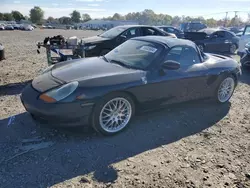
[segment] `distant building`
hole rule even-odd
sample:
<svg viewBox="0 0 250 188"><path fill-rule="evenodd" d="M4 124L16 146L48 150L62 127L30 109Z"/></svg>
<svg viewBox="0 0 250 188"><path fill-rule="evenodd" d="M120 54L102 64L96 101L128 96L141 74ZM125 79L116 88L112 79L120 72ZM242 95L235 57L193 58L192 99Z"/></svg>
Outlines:
<svg viewBox="0 0 250 188"><path fill-rule="evenodd" d="M117 26L124 25L138 25L139 23L135 21L125 20L91 20L86 22L78 24L77 23L78 27L87 28L85 27L92 28L105 28L109 29Z"/></svg>

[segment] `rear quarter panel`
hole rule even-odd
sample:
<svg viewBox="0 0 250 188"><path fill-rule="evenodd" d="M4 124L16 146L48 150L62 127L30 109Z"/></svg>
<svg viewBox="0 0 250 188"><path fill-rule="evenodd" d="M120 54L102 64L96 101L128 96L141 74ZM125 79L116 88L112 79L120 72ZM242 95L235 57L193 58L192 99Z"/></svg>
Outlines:
<svg viewBox="0 0 250 188"><path fill-rule="evenodd" d="M232 75L235 77L236 81L237 82L238 82L238 78L240 74L241 71L240 64L232 58L216 54L207 54L209 58L204 64L208 69L209 70L208 73L209 77L208 80L208 84L215 89L226 76Z"/></svg>

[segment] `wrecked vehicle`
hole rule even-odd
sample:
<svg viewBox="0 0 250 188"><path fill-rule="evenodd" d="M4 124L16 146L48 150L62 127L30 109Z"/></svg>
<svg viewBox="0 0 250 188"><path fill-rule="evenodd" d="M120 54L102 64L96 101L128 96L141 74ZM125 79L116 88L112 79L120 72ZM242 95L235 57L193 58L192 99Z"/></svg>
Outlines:
<svg viewBox="0 0 250 188"><path fill-rule="evenodd" d="M200 49L201 51L210 52L225 52L233 54L235 53L239 46L239 37L237 37L235 33L226 30L220 29L216 29L209 28L201 30L198 32L186 32L185 34L185 38L194 41Z"/></svg>
<svg viewBox="0 0 250 188"><path fill-rule="evenodd" d="M230 100L241 74L240 64L230 58L219 55L207 54L200 52L197 46L192 41L159 36L147 36L130 39L114 49L106 55L99 57L86 58L63 62L52 66L48 68L39 76L34 79L23 91L21 95L21 100L26 110L38 121L42 121L64 126L85 125L90 124L96 131L105 135L113 135L125 129L129 124L136 110L146 110L152 108L158 108L171 103L178 103L197 99L212 98L219 103L225 103Z"/></svg>

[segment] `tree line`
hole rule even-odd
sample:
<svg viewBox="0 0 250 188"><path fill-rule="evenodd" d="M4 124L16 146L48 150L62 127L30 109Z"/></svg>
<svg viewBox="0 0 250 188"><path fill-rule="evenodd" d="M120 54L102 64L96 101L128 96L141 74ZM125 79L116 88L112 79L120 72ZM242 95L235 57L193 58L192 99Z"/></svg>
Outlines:
<svg viewBox="0 0 250 188"><path fill-rule="evenodd" d="M223 26L242 26L246 24L246 22L243 22L241 18L236 16L231 19L224 19L216 20L213 18L206 19L203 17L198 17L194 18L189 16L171 16L167 14L157 14L152 10L146 9L141 12L134 12L123 15L116 13L112 16L104 18L102 19L107 20L129 20L138 22L139 24L152 25L172 25L177 26L184 22L195 21L200 21L206 24L210 27ZM47 22L50 23L67 24L71 24L89 21L91 18L89 14L81 14L79 11L75 10L68 16L64 16L59 18L48 17L45 21L44 16L44 11L40 7L36 6L30 10L29 17L23 15L18 11L13 11L10 13L0 13L0 20L11 21L29 20L33 23L40 24ZM250 23L250 14L248 14L248 18L247 23Z"/></svg>
<svg viewBox="0 0 250 188"><path fill-rule="evenodd" d="M0 20L3 21L14 21L19 22L22 20L28 20L35 24L42 24L47 22L50 23L70 24L84 22L91 20L91 18L89 14L82 14L81 16L80 12L79 12L75 10L68 16L64 16L59 18L55 18L51 17L51 16L46 19L44 19L44 12L40 7L36 6L35 7L31 9L29 13L29 18L28 16L24 16L21 12L17 11L13 11L10 13L0 13Z"/></svg>
<svg viewBox="0 0 250 188"><path fill-rule="evenodd" d="M173 17L167 14L156 14L153 10L147 9L143 10L145 11L139 12L134 12L123 15L116 13L112 16L103 19L110 20L132 20L136 21L140 24L153 25L170 25L179 26L181 23L186 22L195 21L199 21L209 26L210 27L224 26L228 27L233 26L242 26L248 23L250 23L250 14L248 14L248 19L245 23L240 17L234 17L230 19L223 19L217 20L213 18L206 19L202 16L198 17L182 16L173 16Z"/></svg>

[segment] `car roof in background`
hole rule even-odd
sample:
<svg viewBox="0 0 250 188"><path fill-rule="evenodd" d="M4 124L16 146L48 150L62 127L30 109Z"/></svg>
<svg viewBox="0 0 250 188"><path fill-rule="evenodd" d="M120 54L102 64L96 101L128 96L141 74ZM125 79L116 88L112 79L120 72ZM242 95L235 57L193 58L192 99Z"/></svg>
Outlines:
<svg viewBox="0 0 250 188"><path fill-rule="evenodd" d="M123 26L118 26L115 28L125 28L126 29L134 27L149 27L154 28L154 27L158 28L156 26L144 25L121 25Z"/></svg>
<svg viewBox="0 0 250 188"><path fill-rule="evenodd" d="M234 33L230 31L225 29L217 28L204 28L206 29L199 30L199 32L203 32L207 34L211 34L217 31L224 31L232 34Z"/></svg>
<svg viewBox="0 0 250 188"><path fill-rule="evenodd" d="M185 45L190 46L195 48L195 44L191 41L183 39L171 38L172 37L160 36L144 36L142 37L138 37L130 39L133 40L141 40L145 41L158 43L163 44L169 47L170 48L174 47L175 46Z"/></svg>
<svg viewBox="0 0 250 188"><path fill-rule="evenodd" d="M155 26L158 27L167 27L176 28L174 26L166 25L161 25L159 26Z"/></svg>
<svg viewBox="0 0 250 188"><path fill-rule="evenodd" d="M202 29L197 32L203 32L208 34L212 34L212 33L223 29L215 28L204 28L206 29Z"/></svg>

